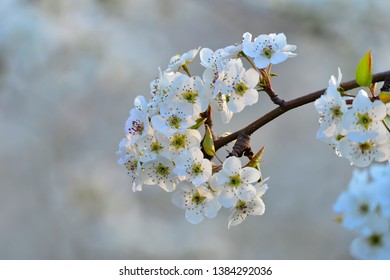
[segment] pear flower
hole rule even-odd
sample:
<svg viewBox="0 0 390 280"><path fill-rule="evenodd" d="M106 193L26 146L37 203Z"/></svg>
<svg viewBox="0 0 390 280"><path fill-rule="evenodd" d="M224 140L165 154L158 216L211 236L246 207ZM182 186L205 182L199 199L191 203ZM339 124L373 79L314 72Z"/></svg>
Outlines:
<svg viewBox="0 0 390 280"><path fill-rule="evenodd" d="M378 100L373 102L369 99L367 94L364 90L360 90L357 96L353 101L352 108L348 111L343 119L343 125L345 129L351 132L360 134L363 139L366 133L370 134L371 138L375 134L379 136L384 135L388 133L382 121L387 115L387 109L385 105L382 101Z"/></svg>
<svg viewBox="0 0 390 280"><path fill-rule="evenodd" d="M125 124L125 133L127 136L130 145L135 144L137 141L139 139L146 136L149 130L149 122L147 114L135 108L133 108L130 112L130 116L127 120Z"/></svg>
<svg viewBox="0 0 390 280"><path fill-rule="evenodd" d="M237 203L238 199L246 202L254 198L257 193L257 189L252 184L257 182L261 177L261 172L253 167L242 167L241 161L238 157L232 156L224 161L222 169L211 178L210 184L213 189L219 191L218 199L222 206L226 208L231 208Z"/></svg>
<svg viewBox="0 0 390 280"><path fill-rule="evenodd" d="M142 186L140 180L141 168L138 153L135 147L128 145L129 140L125 137L119 144L119 148L116 154L120 157L117 162L117 163L126 167L126 168L130 177L133 192L134 191L142 191Z"/></svg>
<svg viewBox="0 0 390 280"><path fill-rule="evenodd" d="M148 162L142 165L142 171L140 175L141 179L141 183L147 185L157 185L163 189L168 192L172 192L175 188L178 180L177 176L173 172L174 166L172 162L168 159L164 157L160 156L153 161Z"/></svg>
<svg viewBox="0 0 390 280"><path fill-rule="evenodd" d="M179 71L180 68L185 67L190 63L191 63L196 56L199 51L200 47L197 49L193 49L181 55L178 54L172 57L168 65L167 71L171 71L174 72Z"/></svg>
<svg viewBox="0 0 390 280"><path fill-rule="evenodd" d="M268 178L259 183L256 187L257 193L255 197L248 201L238 200L232 209L233 210L229 218L228 228L241 224L247 217L249 215L263 215L265 211L265 205L262 199L262 197L265 193L268 188L267 184L263 184Z"/></svg>
<svg viewBox="0 0 390 280"><path fill-rule="evenodd" d="M376 232L364 233L352 241L350 248L351 255L358 259L379 260L390 260L390 232L386 231L381 232L380 230Z"/></svg>
<svg viewBox="0 0 390 280"><path fill-rule="evenodd" d="M285 61L287 58L296 56L296 54L292 53L296 48L296 46L287 44L286 37L283 33L275 34L273 33L268 35L259 35L253 42L249 41L245 42L243 46L243 52L248 56L254 59L254 62L257 68L265 68L272 64L278 64Z"/></svg>
<svg viewBox="0 0 390 280"><path fill-rule="evenodd" d="M172 203L178 207L185 210L185 216L188 221L193 224L197 224L204 220L204 216L211 219L216 217L217 213L221 207L216 198L213 192L208 188L204 186L200 186L196 187L188 181L184 181L179 183L177 187L177 191L173 194L172 199Z"/></svg>
<svg viewBox="0 0 390 280"><path fill-rule="evenodd" d="M152 117L151 121L153 128L160 132L166 136L171 136L176 133L180 133L185 131L195 124L197 116L194 112L194 108L191 104L182 102L171 102L169 103L163 103L160 108L160 114Z"/></svg>
<svg viewBox="0 0 390 280"><path fill-rule="evenodd" d="M207 182L210 177L212 173L212 168L211 163L208 159L204 159L203 154L199 147L195 147L188 150L186 150L179 156L175 159L175 163L176 167L173 171L178 175L181 180L186 180L192 182L195 186L199 186Z"/></svg>
<svg viewBox="0 0 390 280"><path fill-rule="evenodd" d="M320 98L316 100L314 104L316 109L320 115L320 127L317 133L317 138L326 142L330 142L329 139L334 138L341 134L343 130L342 124L342 120L348 108L345 100L340 94L338 90L342 75L339 68L339 76L337 82L333 75L329 81L329 85L325 93Z"/></svg>
<svg viewBox="0 0 390 280"><path fill-rule="evenodd" d="M258 93L256 89L257 84L259 81L259 73L253 69L245 70L240 59L235 59L229 61L226 66L226 74L224 78L223 83L220 90L221 93L228 95L227 100L228 98L227 104L228 108L234 113L241 112L246 106L255 104L258 100Z"/></svg>

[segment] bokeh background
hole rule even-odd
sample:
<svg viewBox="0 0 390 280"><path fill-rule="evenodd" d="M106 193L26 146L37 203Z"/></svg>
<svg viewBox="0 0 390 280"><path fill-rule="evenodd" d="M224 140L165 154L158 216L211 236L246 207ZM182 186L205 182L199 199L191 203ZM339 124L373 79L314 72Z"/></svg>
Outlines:
<svg viewBox="0 0 390 280"><path fill-rule="evenodd" d="M344 80L353 79L356 63L370 48L373 52L375 72L390 69L389 1L339 0L294 1L280 0L257 1L209 0L0 0L0 259L349 259L348 246L355 235L334 222L332 206L338 195L347 186L353 169L346 160L337 158L330 147L316 140L315 136L318 125L318 116L312 104L291 111L268 124L252 136L252 145L256 148L266 145L263 167L263 176L270 176L269 189L265 197L266 213L261 217L251 217L238 227L227 230L228 211L224 208L214 220L207 219L199 225L191 225L184 219L184 212L170 203L170 195L159 189L148 188L142 193L132 193L125 169L116 164L118 143L124 135L123 128L136 95L149 95L149 82L157 76L159 66L165 69L171 56L200 46L215 49L238 42L245 31L254 35L284 32L290 44L296 44L298 56L272 68L280 76L274 79L274 86L282 98L289 99L326 87L330 76L337 73L337 67L341 67ZM233 131L274 107L264 95L257 104L236 115L228 127L218 126L218 132Z"/></svg>

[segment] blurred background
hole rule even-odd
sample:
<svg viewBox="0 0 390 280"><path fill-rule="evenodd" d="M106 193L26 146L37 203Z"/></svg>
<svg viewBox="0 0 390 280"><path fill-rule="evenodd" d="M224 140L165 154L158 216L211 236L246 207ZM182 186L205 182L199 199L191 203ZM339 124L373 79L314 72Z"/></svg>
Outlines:
<svg viewBox="0 0 390 280"><path fill-rule="evenodd" d="M215 49L238 42L245 31L254 35L285 32L289 44L296 44L298 56L272 68L280 76L274 79L274 87L283 98L290 99L326 87L331 74L337 75L337 67L341 67L344 81L354 78L354 70L360 58L371 48L373 55L375 72L390 70L389 1L339 0L294 1L169 0L0 0L0 259L349 259L349 245L355 235L335 222L332 207L338 195L348 184L353 169L346 160L337 158L330 147L315 139L319 117L312 104L291 111L268 124L252 136L254 150L266 145L262 170L265 177L270 176L269 189L265 197L266 213L260 217L249 217L241 226L227 230L228 210L222 209L215 220L206 219L200 225L191 225L184 219L184 212L170 203L171 195L150 187L139 193L133 193L125 169L117 165L116 147L124 135L123 128L136 95L149 95L149 84L158 74L158 67L165 69L172 56L200 46ZM229 127L218 126L218 131L235 130L275 107L264 95L257 104L234 116Z"/></svg>

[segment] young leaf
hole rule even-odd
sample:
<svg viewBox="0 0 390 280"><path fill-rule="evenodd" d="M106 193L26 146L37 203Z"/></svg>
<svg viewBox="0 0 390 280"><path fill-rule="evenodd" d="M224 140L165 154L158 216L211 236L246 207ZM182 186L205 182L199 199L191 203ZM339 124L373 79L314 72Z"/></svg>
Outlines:
<svg viewBox="0 0 390 280"><path fill-rule="evenodd" d="M369 50L360 61L356 69L356 80L359 85L362 86L370 87L372 83L372 61L371 50Z"/></svg>
<svg viewBox="0 0 390 280"><path fill-rule="evenodd" d="M202 117L197 119L195 124L189 128L193 129L197 129L204 124L207 119L208 118Z"/></svg>
<svg viewBox="0 0 390 280"><path fill-rule="evenodd" d="M207 155L212 156L216 155L215 154L215 148L213 139L211 131L208 125L206 123L205 125L206 130L205 134L202 145L203 145L204 151L205 151Z"/></svg>
<svg viewBox="0 0 390 280"><path fill-rule="evenodd" d="M264 146L254 155L246 166L249 167L255 167L255 169L258 165L259 166L261 158L262 158L263 153L265 146Z"/></svg>
<svg viewBox="0 0 390 280"><path fill-rule="evenodd" d="M390 92L380 92L378 96L381 101L386 104L390 102Z"/></svg>

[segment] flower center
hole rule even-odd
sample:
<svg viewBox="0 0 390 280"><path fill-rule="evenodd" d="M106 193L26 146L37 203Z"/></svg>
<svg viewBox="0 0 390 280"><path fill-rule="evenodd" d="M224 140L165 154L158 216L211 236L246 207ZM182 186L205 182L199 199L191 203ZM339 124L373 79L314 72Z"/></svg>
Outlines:
<svg viewBox="0 0 390 280"><path fill-rule="evenodd" d="M200 163L197 163L193 165L192 170L195 175L197 175L203 172L203 170Z"/></svg>
<svg viewBox="0 0 390 280"><path fill-rule="evenodd" d="M192 104L195 104L196 103L196 99L198 96L198 92L195 92L189 91L184 93L183 92L182 96L185 100Z"/></svg>
<svg viewBox="0 0 390 280"><path fill-rule="evenodd" d="M369 206L366 204L363 204L359 205L359 212L362 214L367 214L369 210Z"/></svg>
<svg viewBox="0 0 390 280"><path fill-rule="evenodd" d="M336 140L339 141L345 137L344 135L340 134L339 133L336 137Z"/></svg>
<svg viewBox="0 0 390 280"><path fill-rule="evenodd" d="M367 238L368 242L371 246L378 246L378 247L383 245L382 235L378 234L373 234Z"/></svg>
<svg viewBox="0 0 390 280"><path fill-rule="evenodd" d="M129 133L133 135L137 133L141 136L144 129L144 123L139 120L135 120L133 121L132 122L132 127L128 128Z"/></svg>
<svg viewBox="0 0 390 280"><path fill-rule="evenodd" d="M129 161L131 160L127 161L125 164L125 167L130 171L134 172L134 170L136 170L138 163L138 161L137 160Z"/></svg>
<svg viewBox="0 0 390 280"><path fill-rule="evenodd" d="M231 176L228 178L230 179L229 184L231 186L236 187L240 186L242 182L241 179L240 175L239 174L235 174L237 175Z"/></svg>
<svg viewBox="0 0 390 280"><path fill-rule="evenodd" d="M170 174L170 169L169 167L164 165L161 163L159 163L156 168L156 173L163 176L166 176Z"/></svg>
<svg viewBox="0 0 390 280"><path fill-rule="evenodd" d="M174 115L175 116L171 116L168 118L168 122L170 126L176 128L174 129L179 129L180 127L181 122L182 120L178 117Z"/></svg>
<svg viewBox="0 0 390 280"><path fill-rule="evenodd" d="M370 151L372 149L372 145L368 140L367 142L361 143L359 143L359 148L363 154L364 153Z"/></svg>
<svg viewBox="0 0 390 280"><path fill-rule="evenodd" d="M246 203L244 201L240 200L239 200L236 205L235 208L239 211L241 211L245 213L248 207Z"/></svg>
<svg viewBox="0 0 390 280"><path fill-rule="evenodd" d="M172 139L171 144L173 146L177 149L181 148L185 148L186 140L186 136L183 134L175 134Z"/></svg>
<svg viewBox="0 0 390 280"><path fill-rule="evenodd" d="M163 145L162 147L158 141L156 141L152 143L150 147L151 151L154 152L159 153L159 151L163 149Z"/></svg>
<svg viewBox="0 0 390 280"><path fill-rule="evenodd" d="M343 113L340 106L336 105L337 106L334 106L331 110L332 115L336 117L340 117L344 114Z"/></svg>
<svg viewBox="0 0 390 280"><path fill-rule="evenodd" d="M235 93L241 96L243 96L247 90L248 88L246 84L242 82L241 82L237 84L234 88Z"/></svg>
<svg viewBox="0 0 390 280"><path fill-rule="evenodd" d="M268 58L269 60L275 52L272 47L271 45L264 47L262 53L262 55Z"/></svg>
<svg viewBox="0 0 390 280"><path fill-rule="evenodd" d="M206 197L200 195L198 191L197 191L193 194L192 198L192 202L196 204L199 204L203 202L206 198Z"/></svg>
<svg viewBox="0 0 390 280"><path fill-rule="evenodd" d="M362 126L366 129L368 129L369 126L372 122L373 121L368 114L369 113L365 113L363 114L357 113L358 119L357 125L358 124Z"/></svg>

